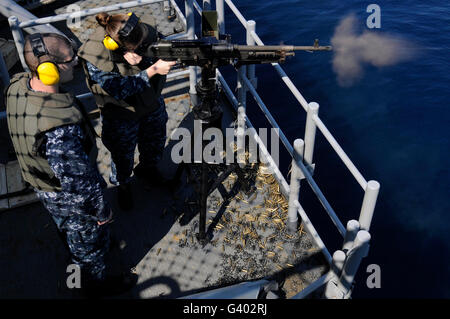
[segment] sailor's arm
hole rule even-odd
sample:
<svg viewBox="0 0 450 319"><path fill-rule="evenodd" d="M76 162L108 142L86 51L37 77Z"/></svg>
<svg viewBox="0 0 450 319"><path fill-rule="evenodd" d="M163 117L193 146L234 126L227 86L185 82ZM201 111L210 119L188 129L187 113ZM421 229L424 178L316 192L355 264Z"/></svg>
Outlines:
<svg viewBox="0 0 450 319"><path fill-rule="evenodd" d="M157 74L166 75L169 71L171 66L175 64L175 62L169 62L158 60L158 61L137 74L129 76L123 76L115 72L107 72L100 70L91 63L86 61L86 65L88 70L90 79L96 82L110 95L118 100L122 100L132 95L143 92L146 88L151 87L150 78ZM140 61L137 63L144 63Z"/></svg>
<svg viewBox="0 0 450 319"><path fill-rule="evenodd" d="M134 75L128 76L123 76L118 73L112 72L106 72L99 69L89 62L86 61L86 65L88 70L90 79L94 81L100 85L105 91L113 97L118 100L122 100L132 95L143 92L147 88L151 86L146 70L144 70Z"/></svg>

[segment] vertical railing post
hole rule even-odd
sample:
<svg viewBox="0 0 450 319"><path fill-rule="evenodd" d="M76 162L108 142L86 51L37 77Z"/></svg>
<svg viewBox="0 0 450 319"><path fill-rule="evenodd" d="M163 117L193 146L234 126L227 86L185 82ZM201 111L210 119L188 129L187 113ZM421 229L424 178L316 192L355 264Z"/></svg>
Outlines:
<svg viewBox="0 0 450 319"><path fill-rule="evenodd" d="M246 31L247 29L246 38L247 45L252 45L252 46L256 44L255 40L252 35L252 32L255 32L256 28L256 22L253 20L252 20L247 21ZM255 73L255 66L253 63L252 65L248 65L247 70L247 72L248 78L256 90L257 86L257 79Z"/></svg>
<svg viewBox="0 0 450 319"><path fill-rule="evenodd" d="M314 116L318 114L319 108L319 104L315 102L310 102L308 105L306 122L305 133L305 141L304 160L305 164L310 168L312 174L313 167L312 162L314 149L316 130L316 124L314 120Z"/></svg>
<svg viewBox="0 0 450 319"><path fill-rule="evenodd" d="M302 160L302 156L304 149L304 141L301 139L296 139L294 142L294 155L292 160L290 186L289 201L288 212L287 229L290 234L294 234L297 230L298 224L298 213L297 215L298 208L296 203L298 203L300 187L300 180L303 176L303 175L297 163Z"/></svg>
<svg viewBox="0 0 450 319"><path fill-rule="evenodd" d="M25 61L23 53L24 51L24 46L25 42L24 37L22 31L19 26L19 21L17 17L16 16L12 16L8 18L8 20L12 33L15 43L16 47L22 66L26 72L29 72L29 69Z"/></svg>
<svg viewBox="0 0 450 319"><path fill-rule="evenodd" d="M345 252L349 251L354 245L354 241L358 232L360 229L360 225L358 221L354 220L350 220L347 224L346 232L345 236L342 250Z"/></svg>
<svg viewBox="0 0 450 319"><path fill-rule="evenodd" d="M330 270L334 276L328 282L325 288L324 293L324 297L328 299L341 299L342 295L338 288L338 284L340 275L341 275L344 264L345 263L346 255L342 250L338 250L333 253L331 268Z"/></svg>
<svg viewBox="0 0 450 319"><path fill-rule="evenodd" d="M371 180L367 184L363 201L359 220L360 228L364 230L369 231L374 211L379 191L381 185L377 181Z"/></svg>
<svg viewBox="0 0 450 319"><path fill-rule="evenodd" d="M237 122L237 129L236 133L237 143L237 152L236 150L237 157L237 161L240 167L242 168L244 167L246 162L245 159L245 131L246 117L245 108L241 106L238 107Z"/></svg>
<svg viewBox="0 0 450 319"><path fill-rule="evenodd" d="M237 97L239 106L245 117L246 111L246 105L247 89L244 83L243 77L247 75L247 66L242 66L238 68L237 77ZM216 0L216 9L218 13L219 30L223 30L223 35L225 31L224 28L224 22L221 28L221 19L224 20L224 0ZM237 125L239 126L239 120ZM243 128L239 127L241 129L245 129ZM220 17L222 14L222 18Z"/></svg>
<svg viewBox="0 0 450 319"><path fill-rule="evenodd" d="M186 29L187 39L191 40L195 39L195 24L194 11L193 0L185 0L185 5L186 25ZM196 89L195 87L197 83L197 73L196 68L195 66L191 66L189 67L190 77L189 75L190 81L190 89L189 93L192 95L196 96Z"/></svg>
<svg viewBox="0 0 450 319"><path fill-rule="evenodd" d="M240 66L238 70L237 80L238 100L239 104L245 109L246 109L246 95L247 97L246 87L243 78L246 74L247 67L245 66Z"/></svg>
<svg viewBox="0 0 450 319"><path fill-rule="evenodd" d="M351 293L353 281L358 269L362 259L367 256L369 248L369 243L371 238L370 233L364 230L360 230L355 238L354 245L348 253L347 251L347 257L344 265L343 270L338 283L338 289L342 292L343 298L349 298Z"/></svg>
<svg viewBox="0 0 450 319"><path fill-rule="evenodd" d="M218 22L219 34L225 34L225 14L224 0L216 0L216 9L218 16Z"/></svg>

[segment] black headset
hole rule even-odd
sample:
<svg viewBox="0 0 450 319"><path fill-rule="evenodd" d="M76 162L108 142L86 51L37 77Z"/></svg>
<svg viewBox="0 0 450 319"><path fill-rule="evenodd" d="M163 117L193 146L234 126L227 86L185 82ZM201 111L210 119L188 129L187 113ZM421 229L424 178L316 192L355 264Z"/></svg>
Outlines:
<svg viewBox="0 0 450 319"><path fill-rule="evenodd" d="M129 14L128 12L129 17L125 24L123 28L120 29L118 33L119 37L123 39L128 37L130 34L134 29L136 27L140 20L134 13L130 12ZM114 51L118 49L120 47L118 43L108 35L105 35L103 42L104 46L109 50Z"/></svg>

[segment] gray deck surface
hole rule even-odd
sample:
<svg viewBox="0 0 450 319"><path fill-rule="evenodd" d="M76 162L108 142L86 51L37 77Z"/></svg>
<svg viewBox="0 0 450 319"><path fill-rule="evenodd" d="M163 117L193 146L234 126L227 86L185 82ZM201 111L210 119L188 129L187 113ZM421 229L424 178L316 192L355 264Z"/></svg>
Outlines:
<svg viewBox="0 0 450 319"><path fill-rule="evenodd" d="M108 260L113 272L132 268L139 276L138 284L131 292L119 297L136 298L175 298L188 295L202 290L244 281L268 277L286 279L282 288L288 297L298 292L327 271L326 263L321 252L313 243L310 236L300 228L297 238L289 239L284 234L284 224L287 216L286 203L275 180L260 169L256 181L257 191L247 197L240 192L234 176L229 177L220 188L210 195L207 219L211 240L203 247L195 238L198 228L198 207L195 193L184 177L174 192L163 186L146 188L136 179L132 184L135 206L131 212L121 212L116 205L115 188L109 185L105 195L116 213L112 228L114 246ZM56 227L40 202L0 213L0 298L73 298L79 296L66 287L66 267L69 256L56 234ZM169 80L163 93L169 115L167 130L168 137L175 128L180 126L192 129L193 121L186 77ZM145 20L154 12L159 30L165 30L166 36L177 22L169 23L162 14L159 3L148 6L151 10L133 10ZM164 175L169 178L173 176L177 166L171 161L170 152L174 142L168 138L164 155L160 168ZM99 168L107 182L110 169L110 154L98 140L99 152ZM77 93L86 93L83 76L79 71L73 90ZM105 5L120 1L79 1L81 8ZM226 107L223 122L224 127L232 126L234 121L232 112ZM82 30L71 30L76 37L86 33ZM100 121L95 120L96 130L101 133ZM65 12L65 8L61 8L59 13ZM94 108L91 100L90 107Z"/></svg>

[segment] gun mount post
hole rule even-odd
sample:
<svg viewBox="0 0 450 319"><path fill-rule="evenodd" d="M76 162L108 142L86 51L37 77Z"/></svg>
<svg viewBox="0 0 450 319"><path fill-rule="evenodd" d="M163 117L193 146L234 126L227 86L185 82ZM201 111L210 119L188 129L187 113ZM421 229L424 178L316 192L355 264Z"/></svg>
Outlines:
<svg viewBox="0 0 450 319"><path fill-rule="evenodd" d="M207 65L202 67L201 80L196 84L196 89L199 99L199 103L193 107L194 120L202 122L202 135L209 128L215 128L222 129L222 118L223 112L218 99L216 84L216 66ZM205 244L208 239L206 235L206 223L207 201L208 195L212 193L214 189L218 187L219 183L229 176L231 173L236 172L239 180L245 191L249 191L250 187L244 178L244 174L238 164L233 163L226 168L219 177L210 184L208 179L209 175L210 165L215 165L206 163L202 158L201 169L201 183L200 190L201 194L200 203L199 230L197 238L202 245ZM202 142L202 150L206 143Z"/></svg>

